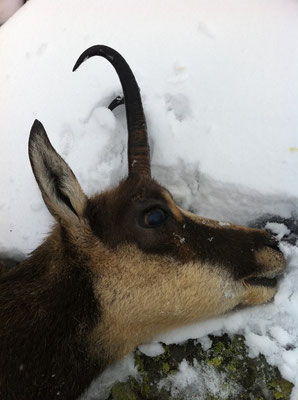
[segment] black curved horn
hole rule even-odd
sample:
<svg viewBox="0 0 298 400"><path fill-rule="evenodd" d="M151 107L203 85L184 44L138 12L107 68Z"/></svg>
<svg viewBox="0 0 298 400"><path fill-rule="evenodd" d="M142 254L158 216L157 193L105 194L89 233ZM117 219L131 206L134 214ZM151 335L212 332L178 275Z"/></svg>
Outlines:
<svg viewBox="0 0 298 400"><path fill-rule="evenodd" d="M100 45L95 45L84 51L78 59L73 69L74 72L86 59L95 56L101 56L107 59L114 67L120 79L123 91L125 101L128 133L128 166L129 176L151 176L150 163L150 151L148 142L146 122L139 88L134 76L129 66L123 57L116 51L108 46Z"/></svg>
<svg viewBox="0 0 298 400"><path fill-rule="evenodd" d="M117 97L113 99L113 101L109 104L108 108L112 111L119 106L125 104L124 97L122 96L117 96Z"/></svg>

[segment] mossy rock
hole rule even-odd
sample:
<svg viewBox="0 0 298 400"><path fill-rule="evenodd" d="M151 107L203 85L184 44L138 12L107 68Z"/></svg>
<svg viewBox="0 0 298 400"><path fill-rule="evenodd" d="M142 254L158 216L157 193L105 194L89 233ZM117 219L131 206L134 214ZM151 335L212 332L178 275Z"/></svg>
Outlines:
<svg viewBox="0 0 298 400"><path fill-rule="evenodd" d="M181 345L164 345L164 353L156 357L148 357L138 351L135 352L135 363L140 373L138 379L130 377L126 382L114 384L109 400L170 400L174 399L185 400L289 400L293 385L282 378L277 368L270 366L262 355L253 359L248 357L248 353L242 336L236 335L231 339L226 335L219 337L210 336L213 345L206 351L197 340L190 340ZM173 378L178 376L181 362L193 371L197 371L199 377L205 375L206 383L205 387L196 381L193 388L186 386L181 390L175 386ZM217 391L212 386L212 380L218 380Z"/></svg>

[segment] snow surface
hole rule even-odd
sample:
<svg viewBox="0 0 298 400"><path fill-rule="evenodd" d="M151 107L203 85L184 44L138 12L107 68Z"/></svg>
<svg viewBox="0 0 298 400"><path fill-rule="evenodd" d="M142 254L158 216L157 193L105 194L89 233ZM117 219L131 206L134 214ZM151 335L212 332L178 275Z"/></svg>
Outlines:
<svg viewBox="0 0 298 400"><path fill-rule="evenodd" d="M228 379L226 374L217 372L214 367L207 365L201 365L194 359L194 366L189 365L186 360L183 360L179 367L179 371L173 375L162 380L159 387L163 387L169 390L174 398L180 395L183 390L183 399L188 400L192 400L199 397L196 396L200 393L200 398L204 399L208 395L216 395L220 394L222 400L235 396L241 393L241 388L236 384L228 380Z"/></svg>
<svg viewBox="0 0 298 400"><path fill-rule="evenodd" d="M65 0L30 0L0 28L0 83L1 93L0 116L1 141L0 156L0 254L21 258L40 244L52 225L52 220L43 203L32 173L27 154L27 144L30 128L35 118L42 121L54 146L71 166L86 193L90 195L117 183L127 173L125 119L123 106L111 113L106 107L111 99L121 93L119 81L113 69L104 59L91 59L73 74L72 67L83 50L94 44L107 44L122 53L132 67L141 88L150 136L153 175L172 192L177 202L185 208L221 221L245 224L265 214L270 214L290 218L298 214L298 78L298 2L293 0L225 0L191 0L182 4L179 0L127 0L123 2L96 0L72 0L71 4ZM173 343L199 337L208 346L207 333L244 333L252 357L261 351L272 365L277 365L284 377L295 384L291 400L298 400L298 248L284 243L282 249L288 257L289 265L273 303L253 308L177 330L155 338L153 348L146 344L144 351L154 354L159 351L158 342ZM113 379L127 370L133 370L132 358L128 357L115 369L110 369L100 379L103 399ZM287 233L285 227L270 226L281 237ZM99 389L99 383L95 382L88 398Z"/></svg>

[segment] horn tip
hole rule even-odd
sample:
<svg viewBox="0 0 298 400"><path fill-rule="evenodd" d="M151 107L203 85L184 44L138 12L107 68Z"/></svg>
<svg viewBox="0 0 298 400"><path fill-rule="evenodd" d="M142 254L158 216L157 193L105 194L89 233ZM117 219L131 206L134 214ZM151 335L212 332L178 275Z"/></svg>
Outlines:
<svg viewBox="0 0 298 400"><path fill-rule="evenodd" d="M81 55L76 62L72 70L72 72L76 71L79 66L85 61L88 59L88 56L82 57L82 55Z"/></svg>
<svg viewBox="0 0 298 400"><path fill-rule="evenodd" d="M96 55L103 55L100 53L104 53L104 51L103 50L107 48L106 46L102 45L94 45L85 50L79 57L74 66L72 71L74 72L79 66L89 58L90 58Z"/></svg>

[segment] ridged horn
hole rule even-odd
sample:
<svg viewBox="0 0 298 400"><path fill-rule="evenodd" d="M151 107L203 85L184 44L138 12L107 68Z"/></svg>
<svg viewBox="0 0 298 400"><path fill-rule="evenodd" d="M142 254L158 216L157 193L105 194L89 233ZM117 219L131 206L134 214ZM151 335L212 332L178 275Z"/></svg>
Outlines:
<svg viewBox="0 0 298 400"><path fill-rule="evenodd" d="M151 177L150 162L150 150L148 142L146 122L139 88L133 73L124 58L116 51L108 46L100 45L95 45L84 51L78 59L73 69L74 72L86 59L95 56L101 56L107 59L114 67L119 77L122 87L125 101L128 135L128 167L129 177L136 176L146 176Z"/></svg>

